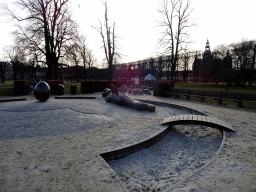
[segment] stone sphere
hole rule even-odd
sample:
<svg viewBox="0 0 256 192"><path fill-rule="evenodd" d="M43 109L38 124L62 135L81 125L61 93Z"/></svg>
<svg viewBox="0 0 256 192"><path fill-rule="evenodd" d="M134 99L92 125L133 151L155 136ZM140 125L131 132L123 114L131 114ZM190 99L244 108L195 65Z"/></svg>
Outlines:
<svg viewBox="0 0 256 192"><path fill-rule="evenodd" d="M40 101L47 101L49 99L50 95L50 88L48 84L44 81L41 81L37 83L34 90L35 98Z"/></svg>
<svg viewBox="0 0 256 192"><path fill-rule="evenodd" d="M64 85L62 84L58 84L58 88L57 93L59 95L63 95L64 93Z"/></svg>

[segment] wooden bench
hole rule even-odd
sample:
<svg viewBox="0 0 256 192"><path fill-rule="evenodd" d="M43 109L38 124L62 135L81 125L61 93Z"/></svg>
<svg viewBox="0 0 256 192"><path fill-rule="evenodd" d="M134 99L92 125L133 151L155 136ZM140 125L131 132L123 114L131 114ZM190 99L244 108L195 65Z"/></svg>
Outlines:
<svg viewBox="0 0 256 192"><path fill-rule="evenodd" d="M211 98L218 101L217 103L218 105L222 105L222 102L224 98L223 96L223 92L215 91L203 91L202 94L202 96L197 96L202 99L201 100L203 103L204 101L204 99L207 98Z"/></svg>
<svg viewBox="0 0 256 192"><path fill-rule="evenodd" d="M244 107L243 106L243 104L250 105L256 104L256 95L251 94L237 93L237 95L235 99L233 101L237 103L237 107L240 108Z"/></svg>
<svg viewBox="0 0 256 192"><path fill-rule="evenodd" d="M174 96L175 99L179 99L180 95L179 93L169 93L169 95Z"/></svg>
<svg viewBox="0 0 256 192"><path fill-rule="evenodd" d="M222 105L223 104L223 100L229 101L232 103L237 103L237 107L241 108L241 107L245 106L247 107L256 108L256 95L254 94L235 93L233 92L219 91L199 90L187 89L171 88L167 91L162 93L162 96L166 96L166 97L170 96L174 96L175 99L181 98L185 98L186 100L190 100L192 96L199 98L200 98L201 102L205 102L205 98L211 98L218 101L217 103L218 105Z"/></svg>
<svg viewBox="0 0 256 192"><path fill-rule="evenodd" d="M202 95L198 95L197 97L201 99L201 102L204 102L205 100L205 96L206 98L205 93L206 92L202 91Z"/></svg>
<svg viewBox="0 0 256 192"><path fill-rule="evenodd" d="M223 129L227 131L235 131L233 127L229 124L216 118L212 117L205 116L199 115L182 115L180 116L172 116L164 119L164 121L160 124L164 125L167 124L171 125L184 124L195 124L211 126L214 128L220 129L221 130Z"/></svg>
<svg viewBox="0 0 256 192"><path fill-rule="evenodd" d="M213 99L218 100L218 103L216 104L221 105L222 105L222 103L223 97L221 93L220 96Z"/></svg>
<svg viewBox="0 0 256 192"><path fill-rule="evenodd" d="M186 99L186 100L190 100L190 94L191 96L190 90L183 89L182 88L181 93L180 95Z"/></svg>
<svg viewBox="0 0 256 192"><path fill-rule="evenodd" d="M149 89L143 89L143 93L149 95L151 95L151 91L150 93Z"/></svg>
<svg viewBox="0 0 256 192"><path fill-rule="evenodd" d="M168 97L170 96L174 96L175 99L179 99L180 95L179 93L173 92L162 92L161 96Z"/></svg>

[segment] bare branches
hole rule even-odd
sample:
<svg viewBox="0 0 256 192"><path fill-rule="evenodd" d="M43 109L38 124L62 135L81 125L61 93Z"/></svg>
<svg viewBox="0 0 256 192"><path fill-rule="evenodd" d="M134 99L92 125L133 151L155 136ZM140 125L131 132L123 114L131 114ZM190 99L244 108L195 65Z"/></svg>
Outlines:
<svg viewBox="0 0 256 192"><path fill-rule="evenodd" d="M191 9L191 0L163 0L158 10L158 11L162 16L162 20L158 22L158 26L164 28L164 31L162 32L162 36L159 40L159 46L161 50L162 55L171 55L171 65L172 63L171 72L171 76L172 80L176 69L177 61L178 57L178 53L183 50L186 50L186 45L192 42L188 39L189 35L185 30L195 25L194 22L190 22L190 16L194 8Z"/></svg>
<svg viewBox="0 0 256 192"><path fill-rule="evenodd" d="M46 63L48 66L48 76L51 80L53 77L53 67L54 69L54 78L58 79L58 62L59 58L65 54L65 48L68 42L74 39L77 33L77 26L75 22L71 19L71 15L69 12L68 0L18 0L15 2L15 6L20 8L21 11L19 15L13 10L12 10L6 5L3 6L6 13L8 15L14 20L18 21L22 25L18 25L18 30L14 32L16 39L16 43L23 45L29 50L35 49L39 51L45 55Z"/></svg>
<svg viewBox="0 0 256 192"><path fill-rule="evenodd" d="M107 61L109 69L109 78L111 81L112 77L112 66L117 57L121 57L121 54L118 53L117 50L118 49L116 40L117 38L117 36L115 34L115 24L114 22L112 26L109 25L108 18L108 10L107 1L104 3L103 3L105 7L104 22L104 27L99 19L99 27L96 27L92 26L94 29L100 33L102 41L102 48L103 48L105 53L105 57ZM104 31L105 29L105 33Z"/></svg>

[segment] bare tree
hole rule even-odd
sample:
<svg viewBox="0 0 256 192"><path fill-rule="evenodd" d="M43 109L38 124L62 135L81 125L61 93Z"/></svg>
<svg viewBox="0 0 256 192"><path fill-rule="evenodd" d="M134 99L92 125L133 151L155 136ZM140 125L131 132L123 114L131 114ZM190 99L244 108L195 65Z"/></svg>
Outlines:
<svg viewBox="0 0 256 192"><path fill-rule="evenodd" d="M85 76L85 71L87 65L89 70L89 72L91 68L94 64L96 60L93 53L91 49L89 49L86 43L86 39L85 36L82 35L78 37L78 39L77 43L78 47L79 47L78 52L81 58L81 61L83 65L84 69L84 74ZM92 76L88 77L91 78L91 77Z"/></svg>
<svg viewBox="0 0 256 192"><path fill-rule="evenodd" d="M256 42L254 42L254 46L252 59L250 73L249 85L252 85L252 81L253 77L255 74L255 69L256 65L255 67L256 59Z"/></svg>
<svg viewBox="0 0 256 192"><path fill-rule="evenodd" d="M20 78L22 79L24 71L24 65L26 62L26 55L23 49L19 46L7 46L4 50L5 53L9 59L11 64L12 64L13 72L13 76L14 80L17 80L18 74L20 74Z"/></svg>
<svg viewBox="0 0 256 192"><path fill-rule="evenodd" d="M160 81L163 75L163 71L165 62L164 61L162 56L161 56L157 58L157 62L156 63L157 67L156 65L158 74L158 78Z"/></svg>
<svg viewBox="0 0 256 192"><path fill-rule="evenodd" d="M26 55L28 62L28 66L30 70L31 74L30 72L31 80L33 80L38 81L37 77L36 68L37 70L37 65L39 65L41 63L45 63L43 59L44 55L38 50L37 50L35 46L34 49L29 49L29 51L27 51L27 57Z"/></svg>
<svg viewBox="0 0 256 192"><path fill-rule="evenodd" d="M5 74L7 66L7 63L2 61L0 61L0 71L1 79L1 83L5 83Z"/></svg>
<svg viewBox="0 0 256 192"><path fill-rule="evenodd" d="M252 79L254 75L255 62L256 46L256 41L250 40L242 40L241 42L233 44L231 44L231 52L233 56L234 63L237 65L235 67L236 69L235 85L237 86L241 86L240 85L244 86L247 80L250 83L248 84L252 84Z"/></svg>
<svg viewBox="0 0 256 192"><path fill-rule="evenodd" d="M186 82L188 75L188 69L190 57L190 54L187 52L183 52L185 53L179 54L179 61L180 71L183 71L183 79L184 83Z"/></svg>
<svg viewBox="0 0 256 192"><path fill-rule="evenodd" d="M226 55L229 49L229 46L222 44L217 46L216 46L212 52L213 55L215 59L224 59L224 58Z"/></svg>
<svg viewBox="0 0 256 192"><path fill-rule="evenodd" d="M67 58L70 62L75 64L75 66L78 66L81 61L81 59L78 51L79 49L78 45L75 43L73 44L72 44L66 47L66 56Z"/></svg>
<svg viewBox="0 0 256 192"><path fill-rule="evenodd" d="M105 57L107 61L109 70L109 80L112 80L113 66L114 61L118 59L118 57L121 57L121 54L118 53L117 43L116 41L117 37L115 34L115 24L114 22L112 26L109 25L108 20L108 11L107 0L104 4L105 8L104 25L99 19L100 26L98 27L92 27L95 29L100 33L102 39L103 47L105 53ZM105 30L106 32L103 31Z"/></svg>
<svg viewBox="0 0 256 192"><path fill-rule="evenodd" d="M187 44L192 42L189 38L189 34L186 32L189 27L195 26L194 21L191 22L191 18L190 17L193 10L191 7L191 0L163 0L158 10L158 11L162 16L162 20L158 22L158 26L165 28L162 33L162 37L159 41L160 48L163 50L162 53L164 55L169 55L171 56L170 60L171 64L171 79L173 80L177 64L178 56L179 52L186 49Z"/></svg>
<svg viewBox="0 0 256 192"><path fill-rule="evenodd" d="M36 49L42 52L45 56L46 63L48 67L48 79L58 79L58 62L59 58L63 56L64 47L66 43L72 39L76 33L77 27L75 23L71 18L71 14L69 13L68 0L18 0L15 2L15 6L19 6L21 11L20 14L12 10L6 5L3 6L4 9L9 16L13 19L21 23L24 23L24 25L18 25L18 29L15 33L17 38L16 40L18 44L21 43L27 46L28 50L30 48L36 47Z"/></svg>
<svg viewBox="0 0 256 192"><path fill-rule="evenodd" d="M78 35L72 44L66 47L66 60L68 60L70 62L75 64L77 71L79 65L83 65L84 73L84 78L86 77L85 72L86 74L86 67L88 67L89 71L95 62L96 60L92 51L92 50L89 49L86 43L86 39L84 35ZM78 70L77 73L78 75Z"/></svg>

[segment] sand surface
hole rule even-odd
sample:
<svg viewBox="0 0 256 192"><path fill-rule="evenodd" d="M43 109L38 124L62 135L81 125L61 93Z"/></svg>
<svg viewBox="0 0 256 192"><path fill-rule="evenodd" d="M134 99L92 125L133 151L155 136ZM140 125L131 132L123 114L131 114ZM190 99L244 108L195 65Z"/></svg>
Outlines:
<svg viewBox="0 0 256 192"><path fill-rule="evenodd" d="M211 161L212 157L218 152L222 142L222 136L219 131L205 126L184 125L182 126L175 126L169 132L161 141L150 147L142 150L119 160L113 160L108 162L115 171L119 175L120 179L126 183L126 188L132 191L154 191L168 191L169 188L176 183L187 178L195 173L199 168L203 166L209 161Z"/></svg>
<svg viewBox="0 0 256 192"><path fill-rule="evenodd" d="M33 100L5 103L0 103L0 191L256 191L256 170L255 166L256 152L256 123L254 110L229 107L148 96L142 99L154 100L189 107L229 123L233 126L236 132L226 132L224 142L218 130L203 126L189 125L180 125L174 126L164 139L152 146L119 160L106 162L98 154L125 147L144 140L165 128L158 124L165 118L173 115L192 114L189 111L166 107L157 106L156 113L142 112L108 103L103 100L57 100L51 99L46 103L42 104Z"/></svg>

